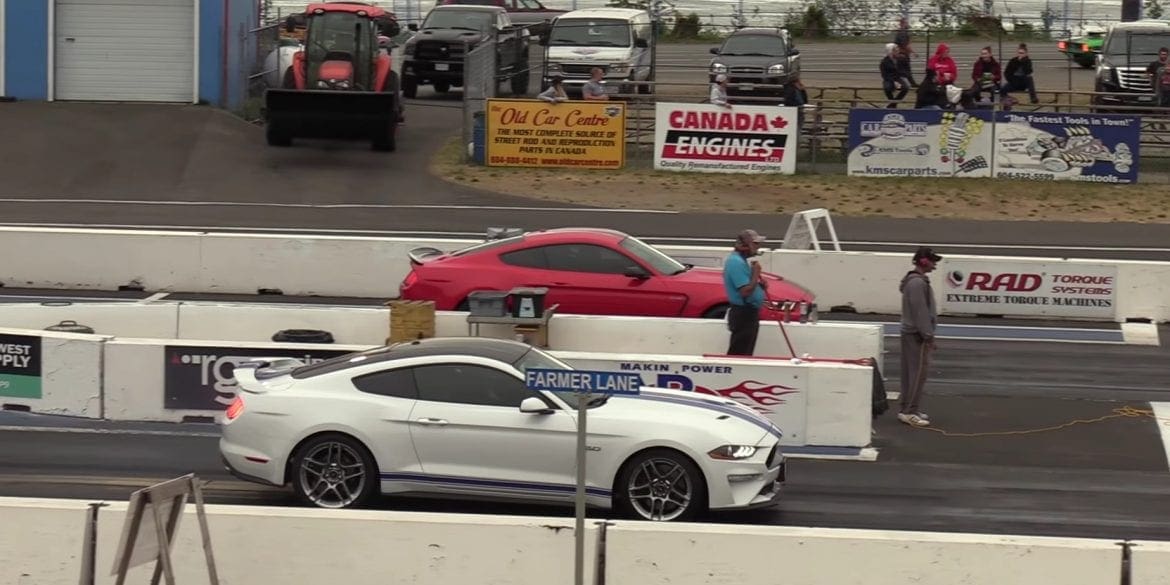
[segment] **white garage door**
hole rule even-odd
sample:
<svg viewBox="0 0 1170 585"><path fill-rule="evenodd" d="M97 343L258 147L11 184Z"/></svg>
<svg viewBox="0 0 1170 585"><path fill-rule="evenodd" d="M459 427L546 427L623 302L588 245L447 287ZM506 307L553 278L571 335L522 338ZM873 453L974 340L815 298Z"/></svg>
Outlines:
<svg viewBox="0 0 1170 585"><path fill-rule="evenodd" d="M195 0L55 0L55 100L106 101L193 102L195 43Z"/></svg>

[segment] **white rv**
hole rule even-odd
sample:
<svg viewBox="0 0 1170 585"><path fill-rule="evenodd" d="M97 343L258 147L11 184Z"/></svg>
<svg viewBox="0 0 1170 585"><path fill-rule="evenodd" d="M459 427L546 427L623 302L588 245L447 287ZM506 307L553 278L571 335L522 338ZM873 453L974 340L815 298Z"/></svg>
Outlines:
<svg viewBox="0 0 1170 585"><path fill-rule="evenodd" d="M578 92L589 79L593 68L600 67L605 73L605 83L609 92L633 93L636 84L630 82L653 81L652 27L650 14L646 10L613 8L592 8L568 12L554 20L549 34L541 39L545 63L542 87L548 87L550 77L561 76L566 90ZM638 90L649 94L649 86L643 84Z"/></svg>

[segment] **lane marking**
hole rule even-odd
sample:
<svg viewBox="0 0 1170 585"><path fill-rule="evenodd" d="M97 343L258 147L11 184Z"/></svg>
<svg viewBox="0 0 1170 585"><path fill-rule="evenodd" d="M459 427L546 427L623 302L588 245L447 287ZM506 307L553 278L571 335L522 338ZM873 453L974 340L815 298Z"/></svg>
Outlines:
<svg viewBox="0 0 1170 585"><path fill-rule="evenodd" d="M81 427L56 427L32 425L0 425L0 432L36 432L78 434L132 435L155 436L192 437L204 437L217 438L221 435L216 432L143 430L135 429L105 429Z"/></svg>
<svg viewBox="0 0 1170 585"><path fill-rule="evenodd" d="M18 472L0 476L0 484L44 484L93 485L111 487L130 487L135 488L164 482L174 478L88 475L68 475L22 474ZM284 492L281 488L233 479L226 478L222 479L203 479L201 487L205 490L243 492L267 491L272 492Z"/></svg>
<svg viewBox="0 0 1170 585"><path fill-rule="evenodd" d="M445 205L423 204L381 204L337 203L329 204L215 201L131 200L61 198L0 198L0 203L63 204L125 205L144 206L221 207L301 208L312 209L417 209L445 210L454 209L512 211L575 212L620 213L637 213L675 215L680 211L618 208L568 207L501 206L495 205Z"/></svg>
<svg viewBox="0 0 1170 585"><path fill-rule="evenodd" d="M171 294L170 292L159 292L139 301L141 303L150 303L161 300L165 298Z"/></svg>
<svg viewBox="0 0 1170 585"><path fill-rule="evenodd" d="M61 229L108 229L225 232L300 234L330 234L363 235L389 237L426 237L434 239L484 239L484 232L409 230L350 229L308 227L201 226L197 225L77 223L43 222L0 222L0 227L23 227ZM1061 251L1160 253L1170 253L1170 248L1154 247L1130 247L1002 244L942 243L922 244L941 248L960 249L1044 250ZM518 211L523 210L556 212L567 211L581 212L675 214L681 213L676 211L616 209L543 208L456 206L416 206L420 208ZM727 244L727 238L655 236L631 234L647 242L678 242L684 244ZM893 242L840 240L841 246L863 246L915 248L921 244L908 242ZM773 246L762 249L772 251L779 249ZM298 204L270 204L292 207ZM324 206L305 205L306 208L319 208ZM783 240L773 240L779 244Z"/></svg>
<svg viewBox="0 0 1170 585"><path fill-rule="evenodd" d="M1150 402L1155 418L1155 423L1159 431L1168 466L1170 469L1170 402Z"/></svg>
<svg viewBox="0 0 1170 585"><path fill-rule="evenodd" d="M1060 390L1064 389L1139 392L1170 393L1170 387L1118 386L1093 384L1047 383L1039 383L1016 381L1011 382L997 381L990 381L986 379L931 379L930 384L946 384L964 386L981 386L1036 388L1050 388Z"/></svg>

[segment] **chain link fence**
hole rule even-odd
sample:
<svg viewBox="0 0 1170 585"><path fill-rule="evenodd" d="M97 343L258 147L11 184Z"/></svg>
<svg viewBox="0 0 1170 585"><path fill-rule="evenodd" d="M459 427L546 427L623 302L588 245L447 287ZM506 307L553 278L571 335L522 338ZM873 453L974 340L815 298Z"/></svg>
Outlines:
<svg viewBox="0 0 1170 585"><path fill-rule="evenodd" d="M485 112L487 100L496 97L500 81L497 76L497 56L496 43L491 40L485 40L471 50L465 53L463 69L464 77L462 145L482 145L485 125ZM476 155L475 146L464 150L464 162L470 162L474 159L482 160L482 154Z"/></svg>

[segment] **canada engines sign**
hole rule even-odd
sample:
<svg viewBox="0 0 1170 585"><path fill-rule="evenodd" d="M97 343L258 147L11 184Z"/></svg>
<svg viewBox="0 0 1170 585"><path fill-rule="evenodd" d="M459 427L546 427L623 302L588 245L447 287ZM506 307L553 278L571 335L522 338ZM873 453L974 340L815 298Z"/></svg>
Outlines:
<svg viewBox="0 0 1170 585"><path fill-rule="evenodd" d="M1115 266L1062 263L995 262L973 260L948 259L940 269L943 273L941 312L952 314L961 313L1025 316L1048 316L1113 319L1115 315L1117 276Z"/></svg>
<svg viewBox="0 0 1170 585"><path fill-rule="evenodd" d="M736 106L732 109L708 104L658 103L656 107L655 168L661 170L738 173L771 173L794 174L796 167L796 149L798 137L798 109L794 107Z"/></svg>

